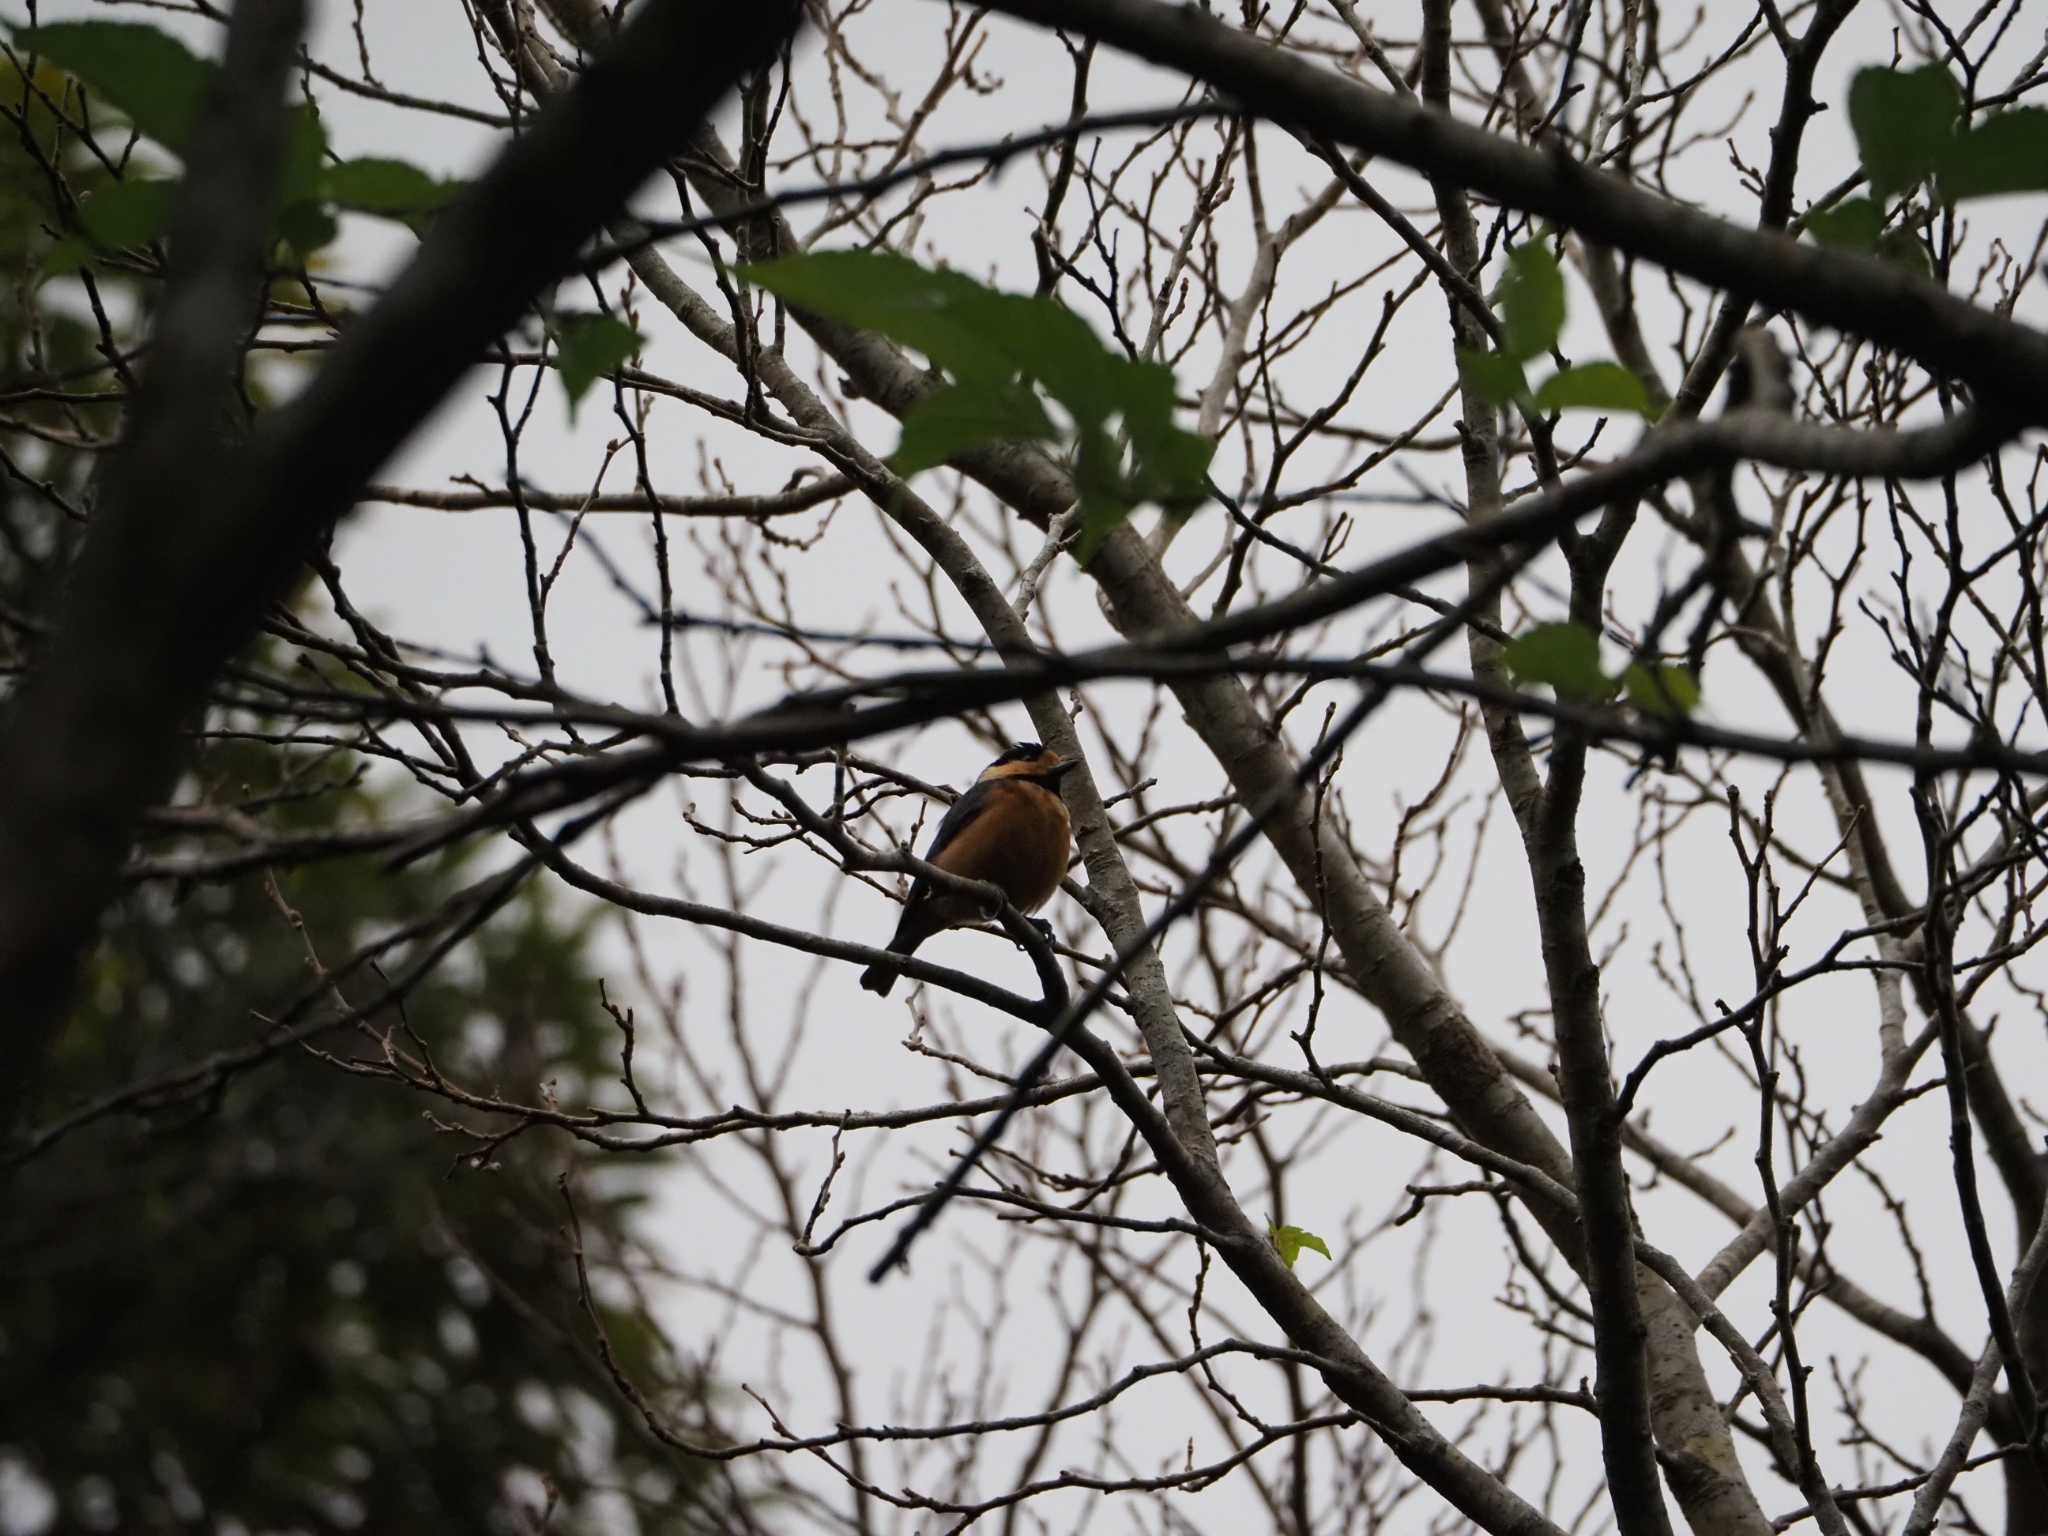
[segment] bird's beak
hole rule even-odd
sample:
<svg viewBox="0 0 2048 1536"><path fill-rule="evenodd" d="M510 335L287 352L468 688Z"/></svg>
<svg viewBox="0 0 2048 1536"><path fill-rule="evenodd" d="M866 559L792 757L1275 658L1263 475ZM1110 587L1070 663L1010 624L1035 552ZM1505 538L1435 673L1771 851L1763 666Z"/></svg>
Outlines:
<svg viewBox="0 0 2048 1536"><path fill-rule="evenodd" d="M1070 757L1059 759L1044 771L1044 778L1056 782L1070 771L1080 766L1082 759Z"/></svg>

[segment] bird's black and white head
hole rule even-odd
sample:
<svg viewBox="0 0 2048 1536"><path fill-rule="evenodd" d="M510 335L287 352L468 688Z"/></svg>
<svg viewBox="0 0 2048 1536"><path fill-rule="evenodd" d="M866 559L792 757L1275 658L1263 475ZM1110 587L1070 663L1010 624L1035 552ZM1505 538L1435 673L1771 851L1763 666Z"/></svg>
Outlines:
<svg viewBox="0 0 2048 1536"><path fill-rule="evenodd" d="M1010 744L979 776L981 782L1003 779L1020 779L1053 787L1061 777L1079 764L1079 759L1069 759L1035 741L1021 741Z"/></svg>

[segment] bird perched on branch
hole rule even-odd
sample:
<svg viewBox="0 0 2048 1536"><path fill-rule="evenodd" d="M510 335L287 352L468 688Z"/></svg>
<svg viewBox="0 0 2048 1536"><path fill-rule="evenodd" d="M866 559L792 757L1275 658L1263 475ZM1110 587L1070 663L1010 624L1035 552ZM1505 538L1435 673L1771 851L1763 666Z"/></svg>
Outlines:
<svg viewBox="0 0 2048 1536"><path fill-rule="evenodd" d="M946 872L1001 888L1011 905L1028 915L1049 900L1064 875L1071 843L1071 821L1059 791L1059 780L1080 763L1031 741L1014 743L995 759L944 816L923 858ZM990 904L965 893L938 889L922 874L916 878L888 950L907 957L937 932L993 916ZM863 988L887 996L901 973L893 966L878 963L861 974Z"/></svg>

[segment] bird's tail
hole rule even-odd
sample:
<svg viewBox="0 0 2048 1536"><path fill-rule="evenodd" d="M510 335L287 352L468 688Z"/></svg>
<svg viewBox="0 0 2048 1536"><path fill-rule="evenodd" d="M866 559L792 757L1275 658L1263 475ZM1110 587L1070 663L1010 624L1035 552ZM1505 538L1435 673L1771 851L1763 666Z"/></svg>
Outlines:
<svg viewBox="0 0 2048 1536"><path fill-rule="evenodd" d="M899 922L898 926L887 947L891 952L908 958L930 934L922 930L922 925L913 923L913 912L906 910ZM864 970L860 978L860 984L864 989L881 996L888 996L901 974L900 968L884 963L878 963Z"/></svg>

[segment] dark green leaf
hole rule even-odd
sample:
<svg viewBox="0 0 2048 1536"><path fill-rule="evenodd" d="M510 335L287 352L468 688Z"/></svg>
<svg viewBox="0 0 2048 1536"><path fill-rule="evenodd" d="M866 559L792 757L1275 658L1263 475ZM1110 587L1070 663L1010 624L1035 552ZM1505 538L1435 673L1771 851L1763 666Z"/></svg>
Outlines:
<svg viewBox="0 0 2048 1536"><path fill-rule="evenodd" d="M1058 434L1034 391L1014 381L1002 384L974 383L945 385L920 400L904 418L898 445L889 462L898 473L907 476L944 463L962 452L994 441L1050 440Z"/></svg>
<svg viewBox="0 0 2048 1536"><path fill-rule="evenodd" d="M326 153L326 138L320 120L309 105L301 104L287 112L285 150L281 169L279 205L285 206L319 197L321 176Z"/></svg>
<svg viewBox="0 0 2048 1536"><path fill-rule="evenodd" d="M1598 361L1562 370L1545 381L1536 391L1535 403L1542 410L1593 409L1631 412L1649 417L1652 410L1646 390L1638 377L1616 362Z"/></svg>
<svg viewBox="0 0 2048 1536"><path fill-rule="evenodd" d="M1938 189L1943 200L1952 203L1970 198L2048 190L2048 108L2018 108L1989 117L1961 135L1939 165Z"/></svg>
<svg viewBox="0 0 2048 1536"><path fill-rule="evenodd" d="M1331 1257L1327 1244L1315 1233L1290 1225L1275 1225L1269 1222L1268 1232L1269 1238L1288 1269L1293 1269L1301 1252L1311 1250L1320 1254L1327 1260Z"/></svg>
<svg viewBox="0 0 2048 1536"><path fill-rule="evenodd" d="M1548 685L1562 697L1582 699L1602 699L1610 696L1614 686L1601 667L1598 637L1589 629L1577 624L1559 622L1540 625L1511 640L1502 655L1509 672L1520 681Z"/></svg>
<svg viewBox="0 0 2048 1536"><path fill-rule="evenodd" d="M1460 374L1468 386L1490 404L1500 406L1528 395L1528 387L1521 363L1500 353L1460 349L1457 356Z"/></svg>
<svg viewBox="0 0 2048 1536"><path fill-rule="evenodd" d="M353 211L402 218L435 211L460 189L459 184L440 181L409 163L392 159L368 158L344 161L326 168L321 181L322 192L336 205Z"/></svg>
<svg viewBox="0 0 2048 1536"><path fill-rule="evenodd" d="M1077 422L1077 444L1073 467L1082 515L1082 529L1074 551L1076 560L1085 567L1107 538L1128 518L1133 505L1120 472L1121 466L1116 444L1105 426L1099 422Z"/></svg>
<svg viewBox="0 0 2048 1536"><path fill-rule="evenodd" d="M35 279L37 285L54 278L66 275L83 267L90 258L90 247L86 241L75 236L62 238L51 249L38 268Z"/></svg>
<svg viewBox="0 0 2048 1536"><path fill-rule="evenodd" d="M921 352L959 380L982 379L1000 383L1016 371L1015 363L991 344L986 315L973 314L978 300L997 296L971 280L949 272L929 270L905 258L882 252L824 251L741 267L741 278L811 312L873 330Z"/></svg>
<svg viewBox="0 0 2048 1536"><path fill-rule="evenodd" d="M1502 351L1519 364L1549 351L1557 342L1565 316L1566 302L1563 277L1554 258L1541 242L1528 242L1509 252L1508 270L1499 291L1504 332Z"/></svg>
<svg viewBox="0 0 2048 1536"><path fill-rule="evenodd" d="M1876 196L1882 201L1914 187L1941 167L1951 144L1963 101L1957 84L1942 65L1930 65L1915 69L1866 68L1856 73L1849 94L1849 112L1864 171Z"/></svg>
<svg viewBox="0 0 2048 1536"><path fill-rule="evenodd" d="M1158 364L1143 364L1114 359L1117 367L1109 373L1133 456L1131 492L1136 499L1154 502L1184 516L1208 496L1207 470L1215 451L1215 442L1175 425L1174 380L1170 369Z"/></svg>
<svg viewBox="0 0 2048 1536"><path fill-rule="evenodd" d="M300 201L287 206L280 212L277 223L277 232L302 259L312 255L333 241L339 233L338 225L330 212L317 201Z"/></svg>
<svg viewBox="0 0 2048 1536"><path fill-rule="evenodd" d="M166 227L177 182L166 180L148 180L132 177L124 181L106 181L82 199L79 205L79 218L91 240L104 247L117 248L142 245L156 238Z"/></svg>
<svg viewBox="0 0 2048 1536"><path fill-rule="evenodd" d="M1910 270L1919 276L1931 276L1933 272L1932 258L1924 242L1910 229L1895 228L1882 235L1876 244L1876 254L1885 260Z"/></svg>
<svg viewBox="0 0 2048 1536"><path fill-rule="evenodd" d="M213 72L213 66L191 54L176 38L150 25L84 20L13 29L18 47L43 54L65 71L84 80L91 89L130 120L141 133L174 150L181 148Z"/></svg>
<svg viewBox="0 0 2048 1536"><path fill-rule="evenodd" d="M1052 298L999 292L958 274L927 269L889 252L818 252L740 269L741 278L815 314L871 329L922 353L968 392L945 404L945 419L920 424L905 463L921 465L988 436L993 417L1019 420L1015 391L1042 390L1070 416L1076 441L1074 469L1084 518L1076 555L1085 562L1139 500L1155 500L1173 510L1191 507L1206 493L1204 477L1214 444L1175 426L1174 380L1169 369L1111 352L1085 321ZM1120 424L1129 443L1132 465L1127 475L1112 427Z"/></svg>
<svg viewBox="0 0 2048 1536"><path fill-rule="evenodd" d="M1882 231L1884 216L1882 208L1870 198L1860 197L1847 200L1833 207L1810 214L1806 221L1806 229L1820 243L1831 246L1866 251L1873 249Z"/></svg>
<svg viewBox="0 0 2048 1536"><path fill-rule="evenodd" d="M1659 665L1653 668L1640 663L1632 663L1623 673L1621 681L1629 701L1645 713L1663 716L1689 716L1698 706L1701 696L1700 683L1691 671L1683 666Z"/></svg>
<svg viewBox="0 0 2048 1536"><path fill-rule="evenodd" d="M619 367L639 349L644 338L632 327L613 316L591 313L559 315L556 322L558 349L557 363L573 419L578 402L598 377Z"/></svg>

